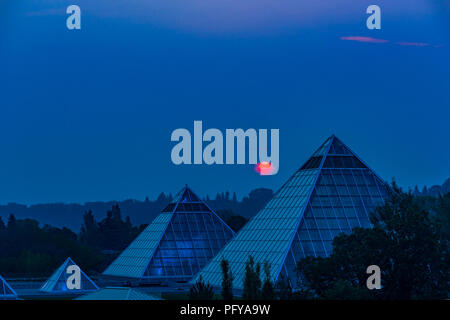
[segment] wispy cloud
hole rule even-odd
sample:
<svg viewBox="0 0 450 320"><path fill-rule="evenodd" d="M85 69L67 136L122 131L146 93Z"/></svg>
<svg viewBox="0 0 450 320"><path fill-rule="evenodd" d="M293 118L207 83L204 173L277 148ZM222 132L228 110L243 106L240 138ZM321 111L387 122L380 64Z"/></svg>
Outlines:
<svg viewBox="0 0 450 320"><path fill-rule="evenodd" d="M341 40L352 41L370 43L385 43L389 42L389 40L374 38L370 37L358 36L349 36L345 37L342 37L340 38Z"/></svg>
<svg viewBox="0 0 450 320"><path fill-rule="evenodd" d="M344 37L340 37L340 40L352 41L368 43L377 43L375 44L389 43L400 46L409 47L431 47L438 48L445 47L445 44L442 44L434 45L430 43L426 42L411 42L403 41L391 42L390 40L361 36L342 36Z"/></svg>
<svg viewBox="0 0 450 320"><path fill-rule="evenodd" d="M410 46L423 47L430 46L430 44L429 43L417 42L396 42L395 44L402 46Z"/></svg>

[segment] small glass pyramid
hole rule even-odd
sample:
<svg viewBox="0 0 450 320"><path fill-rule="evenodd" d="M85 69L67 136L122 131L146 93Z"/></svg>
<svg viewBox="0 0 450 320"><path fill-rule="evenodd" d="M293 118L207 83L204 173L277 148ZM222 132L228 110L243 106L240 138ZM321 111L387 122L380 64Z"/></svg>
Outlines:
<svg viewBox="0 0 450 320"><path fill-rule="evenodd" d="M228 241L232 239L235 234L233 230L186 186L176 195L173 202L167 205L148 227L139 235L105 271L104 275L154 281L169 280L186 281L190 279L210 261Z"/></svg>
<svg viewBox="0 0 450 320"><path fill-rule="evenodd" d="M17 298L17 294L14 290L6 281L1 275L0 277L0 300L16 300Z"/></svg>
<svg viewBox="0 0 450 320"><path fill-rule="evenodd" d="M39 290L45 292L60 293L73 293L82 292L95 291L99 289L97 285L79 268L73 260L69 256L65 261L52 275L44 284ZM74 277L79 270L80 280L78 284L75 280Z"/></svg>

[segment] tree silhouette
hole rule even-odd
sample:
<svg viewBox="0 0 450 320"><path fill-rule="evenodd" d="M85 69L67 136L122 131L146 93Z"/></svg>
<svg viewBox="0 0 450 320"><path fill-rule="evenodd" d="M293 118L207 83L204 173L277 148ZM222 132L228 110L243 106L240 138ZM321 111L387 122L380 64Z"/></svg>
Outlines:
<svg viewBox="0 0 450 320"><path fill-rule="evenodd" d="M230 269L229 262L223 258L222 259L221 263L222 275L222 296L224 300L232 300L233 298L233 277L232 273Z"/></svg>

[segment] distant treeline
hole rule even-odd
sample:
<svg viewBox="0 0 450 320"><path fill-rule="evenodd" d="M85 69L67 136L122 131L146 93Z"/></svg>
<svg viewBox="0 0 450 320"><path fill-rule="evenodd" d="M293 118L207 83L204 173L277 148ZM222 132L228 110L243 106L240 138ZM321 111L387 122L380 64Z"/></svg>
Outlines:
<svg viewBox="0 0 450 320"><path fill-rule="evenodd" d="M69 256L73 258L82 269L89 273L102 272L107 266L153 219L160 211L166 205L172 200L172 196L161 194L156 201L138 201L132 200L119 202L97 203L82 205L47 205L35 206L40 209L33 212L36 216L41 212L47 212L44 218L21 218L17 211L11 211L0 219L0 274L10 277L17 276L47 276L52 272ZM235 194L231 195L227 192L217 194L214 201L206 197L206 201L223 219L234 231L239 231L249 218L260 210L272 196L272 191L267 189L258 189L251 192L248 197L244 197L241 201L237 200ZM414 201L430 213L432 218L441 216L445 218L444 229L448 236L448 205L449 193L444 197L422 196L416 196ZM80 219L80 223L71 229L60 226L66 224L61 220L74 218ZM141 220L133 218L137 221L145 220L141 223L132 222L131 213L141 212ZM55 220L60 222L58 227L53 227L59 223L50 222L52 216L57 216ZM46 206L55 209L51 215L45 210ZM3 207L15 208L21 208L17 205L11 205Z"/></svg>
<svg viewBox="0 0 450 320"><path fill-rule="evenodd" d="M14 214L16 218L21 219L29 218L38 220L40 223L60 227L66 227L74 232L78 233L83 222L83 213L90 211L96 219L102 219L105 213L115 205L119 206L124 217L128 217L136 225L146 224L150 223L173 198L171 194L167 195L162 192L153 202L147 198L143 201L136 200L132 200L101 202L88 202L84 204L66 204L62 203L40 204L28 206L19 204L11 203L7 205L0 205L0 217L7 218L10 214ZM248 219L258 212L267 202L272 197L273 193L271 189L255 189L242 199L238 201L235 193L226 192L218 193L213 199L207 196L203 199L216 211L232 211L234 214L242 216Z"/></svg>
<svg viewBox="0 0 450 320"><path fill-rule="evenodd" d="M450 179L449 177L440 187L439 185L435 185L428 188L428 187L424 186L421 191L419 190L418 186L415 186L413 191L413 195L418 196L432 196L436 197L440 195L443 195L450 192Z"/></svg>
<svg viewBox="0 0 450 320"><path fill-rule="evenodd" d="M10 214L6 221L0 218L0 274L12 277L16 276L20 277L47 276L52 272L68 257L72 257L82 269L90 273L102 272L122 250L126 248L148 224L133 226L129 217L123 218L119 204L114 204L106 213L106 217L100 220L96 219L90 210L85 212L82 217L83 221L79 234L67 228L56 228L47 224L41 225L37 220L28 218L24 219L17 219L14 214ZM221 210L217 212L230 227L237 231L247 222L246 218L235 214L230 210Z"/></svg>

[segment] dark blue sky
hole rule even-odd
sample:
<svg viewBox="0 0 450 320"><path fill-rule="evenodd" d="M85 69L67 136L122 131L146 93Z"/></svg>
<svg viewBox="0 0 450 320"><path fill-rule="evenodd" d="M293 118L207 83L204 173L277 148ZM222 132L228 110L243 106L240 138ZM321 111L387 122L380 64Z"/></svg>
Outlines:
<svg viewBox="0 0 450 320"><path fill-rule="evenodd" d="M77 202L149 197L154 199L160 191L176 193L186 182L200 195L230 189L242 196L257 187L278 188L330 134L334 133L354 150L381 176L388 181L394 177L403 186L440 184L450 176L450 21L448 1L364 1L330 0L325 2L284 0L277 4L272 1L163 1L106 1L17 1L5 0L0 6L0 203ZM174 166L170 159L170 133L178 127L192 130L194 120L202 120L205 128L280 128L280 170L277 176L259 177L251 166ZM82 31L68 31L65 26L65 8L70 4L78 4L82 10ZM382 30L369 31L365 25L365 10L372 3L382 7ZM387 40L378 44L375 39Z"/></svg>

